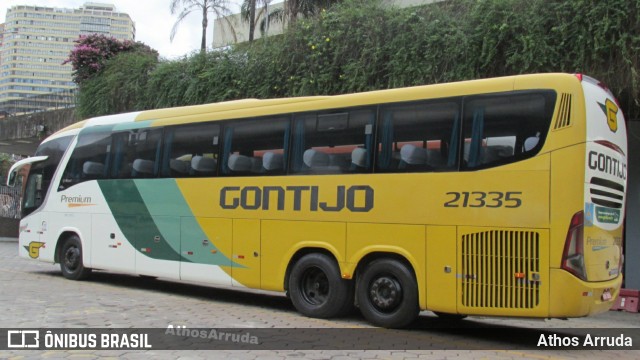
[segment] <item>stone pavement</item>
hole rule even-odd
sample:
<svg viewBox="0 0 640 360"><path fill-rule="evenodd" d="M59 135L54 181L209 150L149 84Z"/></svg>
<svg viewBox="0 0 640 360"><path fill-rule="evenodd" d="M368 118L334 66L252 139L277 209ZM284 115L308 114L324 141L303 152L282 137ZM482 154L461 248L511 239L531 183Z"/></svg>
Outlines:
<svg viewBox="0 0 640 360"><path fill-rule="evenodd" d="M364 334L372 328L358 313L345 319L327 320L306 318L295 311L289 300L279 294L254 291L245 292L116 274L96 272L90 280L81 282L65 280L61 275L58 266L17 258L17 242L1 241L0 249L0 328L165 328L169 325L185 325L190 328L227 328L362 329ZM135 351L125 350L10 351L0 350L0 358L17 359L42 358L59 359L88 358L102 359L115 358L140 359L152 356L159 359L299 359L403 359L407 358L428 359L584 359L598 359L608 357L623 359L640 359L640 350L535 350L509 337L495 339L478 335L478 331L461 336L439 326L443 323L426 311L410 331L402 331L403 336L434 344L434 350L160 350ZM640 315L621 312L609 312L595 317L566 320L535 320L471 317L461 322L466 326L490 332L498 328L517 333L554 332L553 328L564 329L590 329L613 328L623 333L628 328L640 328ZM373 328L375 332L391 336L392 331Z"/></svg>

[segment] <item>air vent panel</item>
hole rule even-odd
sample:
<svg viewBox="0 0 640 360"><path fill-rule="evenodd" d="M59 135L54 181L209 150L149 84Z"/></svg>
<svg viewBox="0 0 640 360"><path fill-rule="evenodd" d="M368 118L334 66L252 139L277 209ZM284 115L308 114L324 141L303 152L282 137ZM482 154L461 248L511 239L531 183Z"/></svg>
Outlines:
<svg viewBox="0 0 640 360"><path fill-rule="evenodd" d="M571 113L572 95L570 94L564 93L561 95L559 109L555 121L554 130L558 130L567 127L571 125Z"/></svg>
<svg viewBox="0 0 640 360"><path fill-rule="evenodd" d="M539 305L541 280L540 269L540 233L533 231L501 230L493 230L462 235L462 250L461 278L462 286L462 305L468 307L511 309L533 309Z"/></svg>
<svg viewBox="0 0 640 360"><path fill-rule="evenodd" d="M613 181L596 177L591 177L589 189L591 197L591 202L598 205L616 209L622 208L624 201L624 193L625 189L623 185Z"/></svg>

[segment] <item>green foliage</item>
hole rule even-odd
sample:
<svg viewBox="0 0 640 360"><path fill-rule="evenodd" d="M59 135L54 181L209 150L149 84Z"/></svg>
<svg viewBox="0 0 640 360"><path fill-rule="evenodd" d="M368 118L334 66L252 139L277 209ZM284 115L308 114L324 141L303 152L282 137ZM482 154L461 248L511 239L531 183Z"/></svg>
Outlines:
<svg viewBox="0 0 640 360"><path fill-rule="evenodd" d="M282 35L265 38L221 52L198 53L178 60L162 62L150 72L145 88L131 87L131 91L144 88L143 94L131 93L130 97L145 97L127 110L196 104L243 98L265 98L343 93L527 73L548 72L581 72L597 78L610 86L623 105L623 110L628 118L640 118L640 0L450 0L425 6L399 9L382 5L379 0L345 0L311 18L298 20ZM90 98L102 96L121 96L118 91L96 86ZM123 107L105 107L101 113L121 111Z"/></svg>
<svg viewBox="0 0 640 360"><path fill-rule="evenodd" d="M102 34L92 34L87 36L81 36L75 42L76 44L63 64L71 63L73 70L73 79L78 85L82 85L88 80L100 73L105 67L107 61L119 53L132 51L146 53L153 55L158 56L157 52L141 42L135 42L127 40L121 41L113 37L108 37Z"/></svg>
<svg viewBox="0 0 640 360"><path fill-rule="evenodd" d="M388 63L389 87L395 87L454 81L459 80L470 79L476 76L477 62L482 60L478 56L478 47L468 30L471 25L465 17L457 15L464 10L455 1L441 5L415 9L403 12L396 16L388 30L394 32L386 44L386 50L391 57Z"/></svg>
<svg viewBox="0 0 640 360"><path fill-rule="evenodd" d="M106 62L104 68L100 74L85 81L80 91L78 100L77 111L81 118L111 114L145 109L145 97L147 93L147 83L151 72L157 65L157 54L146 52L134 52L122 52Z"/></svg>

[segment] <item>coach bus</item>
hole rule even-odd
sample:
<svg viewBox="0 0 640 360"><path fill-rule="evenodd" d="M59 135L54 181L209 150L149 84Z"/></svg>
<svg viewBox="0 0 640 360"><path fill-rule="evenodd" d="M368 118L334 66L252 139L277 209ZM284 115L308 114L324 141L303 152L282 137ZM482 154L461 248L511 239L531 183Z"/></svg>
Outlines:
<svg viewBox="0 0 640 360"><path fill-rule="evenodd" d="M258 100L250 99L90 118L46 138L34 156L13 166L11 183L19 169L27 169L18 251L22 257L59 264L64 277L75 280L86 278L95 269L180 280L228 286L286 292L297 310L308 317L335 318L358 308L368 321L382 327L406 327L423 309L454 318L470 315L546 318L584 317L610 309L622 284L622 240L627 169L625 120L615 99L602 83L580 74L536 74L339 95Z"/></svg>

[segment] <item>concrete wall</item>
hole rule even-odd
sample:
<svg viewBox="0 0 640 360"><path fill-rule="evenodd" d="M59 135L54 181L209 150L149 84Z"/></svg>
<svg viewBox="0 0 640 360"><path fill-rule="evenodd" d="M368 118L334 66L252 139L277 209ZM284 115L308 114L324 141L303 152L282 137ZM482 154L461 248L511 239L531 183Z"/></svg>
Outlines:
<svg viewBox="0 0 640 360"><path fill-rule="evenodd" d="M66 109L47 111L0 119L0 140L16 139L31 138L40 136L44 137L78 121L76 117L74 108ZM39 133L38 127L42 125L45 127L44 133Z"/></svg>
<svg viewBox="0 0 640 360"><path fill-rule="evenodd" d="M18 238L19 230L19 219L15 219L3 218L0 217L0 237Z"/></svg>
<svg viewBox="0 0 640 360"><path fill-rule="evenodd" d="M215 18L214 23L213 38L212 45L215 49L224 47L229 45L248 41L249 37L249 23L244 21L239 13L220 18ZM260 4L256 10L256 29L254 33L254 38L258 39L262 37L260 26L261 21L267 16L263 6ZM282 23L269 24L267 36L282 34L284 27ZM268 8L269 13L275 10L283 8L283 2L279 1L272 1Z"/></svg>
<svg viewBox="0 0 640 360"><path fill-rule="evenodd" d="M625 288L632 289L640 289L640 121L630 121L627 123L628 131L628 142L629 140L628 155L627 203L626 214L625 249Z"/></svg>

